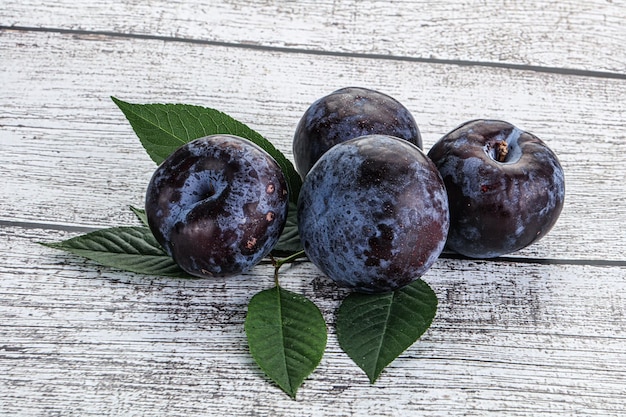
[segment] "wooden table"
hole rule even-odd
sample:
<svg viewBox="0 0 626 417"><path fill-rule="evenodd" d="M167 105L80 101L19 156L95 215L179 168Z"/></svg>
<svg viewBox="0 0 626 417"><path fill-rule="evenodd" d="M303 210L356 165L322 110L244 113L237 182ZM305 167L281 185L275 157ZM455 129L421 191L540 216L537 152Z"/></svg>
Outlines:
<svg viewBox="0 0 626 417"><path fill-rule="evenodd" d="M0 9L0 296L0 416L343 416L544 415L617 416L626 414L626 72L626 4L622 1L430 1L310 0L130 1L2 1ZM248 353L243 325L250 296L272 285L271 267L262 265L241 277L228 280L183 280L121 272L39 245L108 226L137 224L127 205L142 206L146 185L155 167L110 96L137 103L187 103L216 108L235 117L267 137L291 159L291 139L298 120L310 103L338 88L353 85L374 88L394 96L411 110L421 129L425 149L462 121L483 117L505 119L542 137L559 156L566 172L567 202L554 230L540 242L505 259L486 261L440 259L424 277L439 296L439 308L432 327L371 385L363 372L339 349L333 324L335 310L344 296L311 263L300 263L284 272L283 286L313 299L328 322L329 340L323 361L292 400L265 377Z"/></svg>

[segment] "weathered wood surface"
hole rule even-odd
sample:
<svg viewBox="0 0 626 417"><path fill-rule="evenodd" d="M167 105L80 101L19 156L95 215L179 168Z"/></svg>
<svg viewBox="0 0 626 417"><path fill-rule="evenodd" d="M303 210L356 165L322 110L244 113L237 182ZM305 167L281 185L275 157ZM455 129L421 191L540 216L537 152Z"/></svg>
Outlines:
<svg viewBox="0 0 626 417"><path fill-rule="evenodd" d="M441 1L312 0L294 1L268 0L242 0L212 1L192 0L108 1L96 0L78 8L72 0L54 0L43 2L27 0L6 4L3 8L4 24L17 26L97 31L188 39L335 53L355 53L402 57L420 60L445 60L476 64L509 64L607 72L623 77L626 61L623 47L626 6L623 1L589 0L583 4L578 0L542 1L499 0Z"/></svg>
<svg viewBox="0 0 626 417"><path fill-rule="evenodd" d="M626 235L622 226L626 213L626 140L626 28L626 5L622 1L502 2L337 2L213 1L79 3L58 0L46 2L4 2L0 16L0 242L0 372L0 416L167 416L294 415L303 416L506 415L624 415L626 397ZM242 326L248 299L272 283L267 265L237 280L175 280L122 273L43 247L36 242L61 240L88 229L136 222L127 205L141 206L146 185L154 167L109 95L133 102L182 102L218 108L251 125L291 157L291 136L301 114L314 99L345 85L364 85L389 93L407 105L420 125L426 148L459 123L477 117L504 118L539 135L557 152L566 171L567 201L560 221L546 238L507 261L440 260L424 278L437 293L440 305L434 324L422 338L386 370L374 386L339 348L333 331L334 312L343 295L308 262L286 270L283 285L314 300L329 323L329 344L321 365L303 385L295 402L266 380L248 353Z"/></svg>
<svg viewBox="0 0 626 417"><path fill-rule="evenodd" d="M8 242L0 292L3 340L0 344L0 386L3 392L0 403L6 415L223 415L268 415L399 416L420 411L425 415L619 415L625 401L626 355L624 333L626 285L622 270L612 268L440 260L425 277L441 300L437 317L427 334L387 369L373 387L362 372L339 350L332 325L340 297L328 280L307 265L295 266L284 275L283 286L306 295L320 306L329 323L329 344L321 366L301 388L296 403L266 381L247 353L243 324L247 302L253 294L272 285L269 270L261 265L256 274L232 280L177 280L120 273L40 247L34 241L61 239L65 233L4 227L1 237Z"/></svg>
<svg viewBox="0 0 626 417"><path fill-rule="evenodd" d="M623 115L626 111L626 90L621 80L484 68L463 67L303 55L148 40L123 40L99 35L93 37L8 31L3 32L2 54L6 80L3 93L7 111L3 117L5 150L3 169L16 185L0 203L0 218L51 222L60 221L85 225L110 225L133 220L127 204L141 206L146 186L154 167L119 110L108 97L113 95L131 102L185 102L218 108L251 125L291 157L291 139L298 120L311 101L344 85L365 85L385 91L401 100L414 114L422 130L426 150L445 133L466 120L484 117L506 119L539 135L556 151L565 167L568 195L562 218L549 236L523 253L531 256L620 259L626 251L626 233L613 233L612 245L606 245L607 234L626 217L626 207L623 203L623 180L626 176ZM47 193L37 191L45 179ZM29 176L12 174L27 170ZM24 92L25 82L32 90ZM47 66L54 61L54 72Z"/></svg>

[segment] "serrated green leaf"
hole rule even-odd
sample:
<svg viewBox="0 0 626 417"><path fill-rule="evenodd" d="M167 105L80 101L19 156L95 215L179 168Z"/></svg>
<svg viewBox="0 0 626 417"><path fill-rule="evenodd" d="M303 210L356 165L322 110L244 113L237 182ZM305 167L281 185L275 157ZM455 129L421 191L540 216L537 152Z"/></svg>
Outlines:
<svg viewBox="0 0 626 417"><path fill-rule="evenodd" d="M251 141L261 147L274 158L285 175L289 189L291 201L296 202L302 182L300 177L290 161L270 142L257 132L226 114L215 109L192 105L182 104L133 104L111 97L114 102L125 115L148 154L155 163L159 164L174 151L184 144L198 138L214 134L230 134L242 137Z"/></svg>
<svg viewBox="0 0 626 417"><path fill-rule="evenodd" d="M92 232L59 242L51 243L42 243L46 246L66 251L92 260L106 266L132 272L153 275L177 277L190 277L164 252L147 227L116 227Z"/></svg>
<svg viewBox="0 0 626 417"><path fill-rule="evenodd" d="M299 236L297 221L297 208L295 203L291 202L290 201L288 215L285 226L279 240L271 252L277 256L286 256L302 251L302 245Z"/></svg>
<svg viewBox="0 0 626 417"><path fill-rule="evenodd" d="M148 226L148 222L145 210L144 209L140 209L133 206L130 206L130 210L136 215L138 219L144 226Z"/></svg>
<svg viewBox="0 0 626 417"><path fill-rule="evenodd" d="M438 302L436 295L426 282L418 280L413 283L397 291L383 294L369 294L353 293L344 299L337 312L336 327L337 335L340 346L348 355L367 375L373 384L384 368L394 360L415 342L430 326L435 316Z"/></svg>
<svg viewBox="0 0 626 417"><path fill-rule="evenodd" d="M256 294L249 302L247 315L244 326L252 356L263 371L271 379L284 391L293 398L302 383L319 364L326 346L327 332L325 321L317 306L305 297L279 287L275 287Z"/></svg>

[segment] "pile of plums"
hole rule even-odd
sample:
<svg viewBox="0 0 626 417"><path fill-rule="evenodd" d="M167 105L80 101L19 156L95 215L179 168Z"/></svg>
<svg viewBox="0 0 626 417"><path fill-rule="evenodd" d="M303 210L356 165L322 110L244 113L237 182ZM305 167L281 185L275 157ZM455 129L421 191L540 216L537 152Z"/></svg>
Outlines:
<svg viewBox="0 0 626 417"><path fill-rule="evenodd" d="M298 229L306 257L337 284L360 292L377 293L399 289L421 277L440 256L444 248L471 258L491 258L518 251L543 237L555 224L563 206L565 189L563 170L555 154L537 137L501 120L474 120L461 125L442 137L427 154L422 151L422 141L417 124L408 109L390 96L370 89L350 87L338 90L314 102L305 112L296 128L293 143L295 166L303 181L297 204ZM219 277L235 275L249 270L267 256L277 243L287 220L289 192L283 171L268 153L248 140L230 135L213 135L189 142L170 155L156 170L147 189L146 212L151 231L170 256L189 274L202 277Z"/></svg>

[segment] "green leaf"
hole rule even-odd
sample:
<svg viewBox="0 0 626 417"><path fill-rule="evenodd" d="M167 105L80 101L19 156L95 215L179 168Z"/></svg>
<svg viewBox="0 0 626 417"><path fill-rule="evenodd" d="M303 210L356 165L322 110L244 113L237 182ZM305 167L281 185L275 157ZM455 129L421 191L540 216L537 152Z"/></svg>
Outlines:
<svg viewBox="0 0 626 417"><path fill-rule="evenodd" d="M290 201L288 215L285 226L279 240L271 252L277 256L285 256L293 254L302 250L302 245L299 236L297 221L297 208L295 203L291 202Z"/></svg>
<svg viewBox="0 0 626 417"><path fill-rule="evenodd" d="M257 363L269 378L273 380L280 388L293 398L305 378L319 365L326 346L327 332L325 321L316 305L303 296L283 289L278 286L258 293L250 300L245 325L245 330L248 340L250 352Z"/></svg>
<svg viewBox="0 0 626 417"><path fill-rule="evenodd" d="M179 277L189 277L163 250L147 227L116 227L92 232L63 241L54 243L42 243L46 246L66 251L92 260L106 266L132 272L153 275Z"/></svg>
<svg viewBox="0 0 626 417"><path fill-rule="evenodd" d="M138 219L144 226L148 226L148 222L145 210L137 208L133 206L130 206L130 210L136 215Z"/></svg>
<svg viewBox="0 0 626 417"><path fill-rule="evenodd" d="M214 134L230 134L242 137L251 141L261 147L275 159L285 175L289 189L291 201L296 202L302 182L300 177L290 161L264 137L244 124L224 113L211 108L184 104L133 104L111 97L115 103L125 115L148 154L155 163L159 164L174 151L184 144L198 138Z"/></svg>
<svg viewBox="0 0 626 417"><path fill-rule="evenodd" d="M384 368L394 360L416 341L430 326L435 316L438 302L436 295L430 287L423 280L419 280L394 292L382 294L371 294L353 293L344 299L337 312L336 327L337 335L340 346L348 355L367 375L373 385Z"/></svg>

